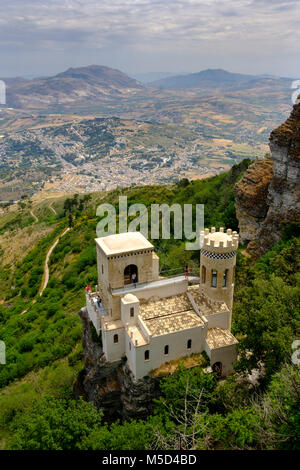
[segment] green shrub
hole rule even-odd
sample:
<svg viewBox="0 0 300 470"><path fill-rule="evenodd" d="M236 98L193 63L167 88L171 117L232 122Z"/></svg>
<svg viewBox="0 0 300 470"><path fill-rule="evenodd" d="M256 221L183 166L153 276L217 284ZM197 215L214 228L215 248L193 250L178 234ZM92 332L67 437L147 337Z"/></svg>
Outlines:
<svg viewBox="0 0 300 470"><path fill-rule="evenodd" d="M81 448L83 440L97 429L101 424L102 415L96 410L93 404L84 402L83 400L67 400L46 396L33 402L31 407L18 415L12 422L10 428L13 433L8 445L9 449L20 450L72 450Z"/></svg>

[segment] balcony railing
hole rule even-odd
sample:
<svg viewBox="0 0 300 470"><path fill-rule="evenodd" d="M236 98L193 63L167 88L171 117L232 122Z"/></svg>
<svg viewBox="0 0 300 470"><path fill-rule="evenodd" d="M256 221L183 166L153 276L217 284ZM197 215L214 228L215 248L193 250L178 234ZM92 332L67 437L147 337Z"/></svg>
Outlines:
<svg viewBox="0 0 300 470"><path fill-rule="evenodd" d="M186 279L190 282L199 282L200 280L199 276L193 276L190 272L188 276L183 273L177 273L179 274L174 274L170 276L161 277L161 278L154 281L143 282L143 283L139 282L135 283L127 284L120 288L110 288L111 294L116 295L120 295L127 292L133 292L137 289L150 289L156 287L162 287L167 284L177 283L181 279L182 281Z"/></svg>
<svg viewBox="0 0 300 470"><path fill-rule="evenodd" d="M99 292L95 291L97 292L86 292L87 300L93 309L96 314L102 316L107 315L107 313L101 302L101 306L100 307L97 301L97 298L99 294Z"/></svg>

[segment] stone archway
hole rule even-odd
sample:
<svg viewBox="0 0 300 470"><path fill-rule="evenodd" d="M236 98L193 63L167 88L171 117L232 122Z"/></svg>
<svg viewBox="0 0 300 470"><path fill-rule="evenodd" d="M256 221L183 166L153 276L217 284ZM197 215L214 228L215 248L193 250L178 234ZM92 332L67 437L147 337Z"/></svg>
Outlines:
<svg viewBox="0 0 300 470"><path fill-rule="evenodd" d="M132 283L132 275L135 274L136 276L136 282L138 282L138 269L136 265L132 264L126 267L124 271L124 285L127 285Z"/></svg>

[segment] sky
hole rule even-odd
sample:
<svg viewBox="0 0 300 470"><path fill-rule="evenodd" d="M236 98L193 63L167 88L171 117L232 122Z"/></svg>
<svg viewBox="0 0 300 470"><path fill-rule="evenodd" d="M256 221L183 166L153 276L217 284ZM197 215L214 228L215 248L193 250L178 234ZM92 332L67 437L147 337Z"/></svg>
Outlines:
<svg viewBox="0 0 300 470"><path fill-rule="evenodd" d="M176 73L195 72L208 68L223 68L232 72L259 74L265 73L300 79L300 0L66 0L0 0L0 77L40 75L53 75L68 68L97 64L116 68L127 73L166 72Z"/></svg>

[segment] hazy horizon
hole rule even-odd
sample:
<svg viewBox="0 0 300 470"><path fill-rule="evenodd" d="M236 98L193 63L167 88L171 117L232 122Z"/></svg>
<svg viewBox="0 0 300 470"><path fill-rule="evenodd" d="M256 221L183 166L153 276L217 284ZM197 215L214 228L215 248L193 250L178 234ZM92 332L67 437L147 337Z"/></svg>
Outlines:
<svg viewBox="0 0 300 470"><path fill-rule="evenodd" d="M151 81L159 80L159 79L186 75L198 73L209 69L203 69L195 71L185 71L171 72L165 71L133 72L128 72L123 70L119 67L111 67L113 69L116 69L126 74L132 78L136 78L139 81L141 77L145 77L144 78L153 76ZM48 78L64 72L70 68L80 68L92 66L105 66L110 67L106 64L87 64L85 65L81 65L71 66L65 69L61 70L45 75L41 74L10 76L5 77L0 75L2 79L3 78L24 78L29 80L42 79ZM297 77L280 76L273 74L269 74L267 72L260 74L252 74L250 73L246 75L253 75L253 77L260 76L270 76L278 78L296 79ZM209 68L212 70L223 70L230 73L234 73L243 74L243 72L238 71L234 71L226 69L221 69L219 66L214 68Z"/></svg>
<svg viewBox="0 0 300 470"><path fill-rule="evenodd" d="M29 76L45 76L54 75L71 67L78 67L93 64L104 65L121 70L129 75L153 73L169 73L173 75L198 72L208 68L221 68L231 72L257 75L264 74L296 78L300 76L299 49L300 31L299 27L300 3L294 0L103 0L36 0L2 0L0 10L0 77Z"/></svg>

